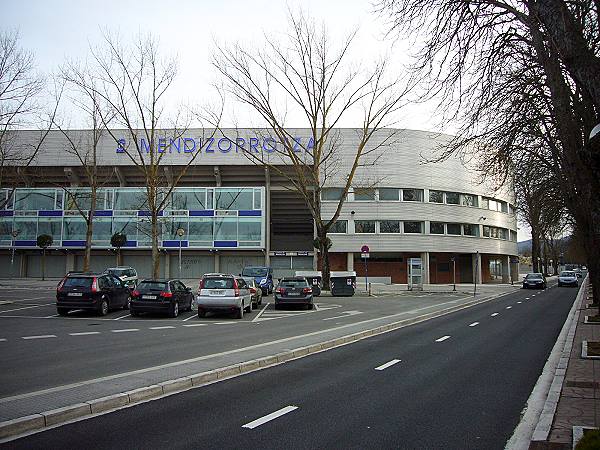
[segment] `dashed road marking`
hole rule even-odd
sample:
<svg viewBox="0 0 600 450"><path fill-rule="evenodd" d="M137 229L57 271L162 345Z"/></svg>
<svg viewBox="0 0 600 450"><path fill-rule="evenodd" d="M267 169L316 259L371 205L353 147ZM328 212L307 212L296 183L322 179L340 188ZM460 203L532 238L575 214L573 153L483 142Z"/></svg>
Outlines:
<svg viewBox="0 0 600 450"><path fill-rule="evenodd" d="M153 330L160 330L169 329L173 329L176 327L172 326L160 326L158 327L151 327L148 329Z"/></svg>
<svg viewBox="0 0 600 450"><path fill-rule="evenodd" d="M42 339L51 338L55 338L58 336L54 335L39 335L35 336L25 336L21 338L25 340Z"/></svg>
<svg viewBox="0 0 600 450"><path fill-rule="evenodd" d="M500 314L496 312L492 314L491 313L491 317L494 317L499 315Z"/></svg>
<svg viewBox="0 0 600 450"><path fill-rule="evenodd" d="M255 420L242 426L244 428L253 429L275 419L293 411L299 408L295 406L287 406L281 409Z"/></svg>
<svg viewBox="0 0 600 450"><path fill-rule="evenodd" d="M203 323L201 324L188 324L182 325L185 327L199 327L208 325L204 323Z"/></svg>
<svg viewBox="0 0 600 450"><path fill-rule="evenodd" d="M8 340L5 338L0 338L0 342L5 342Z"/></svg>
<svg viewBox="0 0 600 450"><path fill-rule="evenodd" d="M398 359L394 359L382 365L375 368L375 370L381 371L386 369L389 367L401 362L402 361Z"/></svg>
<svg viewBox="0 0 600 450"><path fill-rule="evenodd" d="M435 340L435 342L442 342L451 338L452 337L447 335L442 337L441 337Z"/></svg>
<svg viewBox="0 0 600 450"><path fill-rule="evenodd" d="M469 327L474 327L480 324L478 323L480 322L474 322L470 324Z"/></svg>
<svg viewBox="0 0 600 450"><path fill-rule="evenodd" d="M110 330L111 332L116 333L131 332L135 332L140 330L136 328L131 328L133 329L126 329Z"/></svg>
<svg viewBox="0 0 600 450"><path fill-rule="evenodd" d="M517 304L522 304L522 302L521 301L517 301Z"/></svg>
<svg viewBox="0 0 600 450"><path fill-rule="evenodd" d="M233 322L213 322L214 325L227 325L236 324L240 322L236 322L232 321Z"/></svg>
<svg viewBox="0 0 600 450"><path fill-rule="evenodd" d="M526 296L525 300L529 300L531 298L527 297Z"/></svg>
<svg viewBox="0 0 600 450"><path fill-rule="evenodd" d="M69 333L70 336L79 336L96 335L100 334L102 333L97 331L93 331L91 332L85 332Z"/></svg>
<svg viewBox="0 0 600 450"><path fill-rule="evenodd" d="M532 294L532 297L535 297L536 295L537 294Z"/></svg>
<svg viewBox="0 0 600 450"><path fill-rule="evenodd" d="M512 309L512 306L507 306L506 309Z"/></svg>

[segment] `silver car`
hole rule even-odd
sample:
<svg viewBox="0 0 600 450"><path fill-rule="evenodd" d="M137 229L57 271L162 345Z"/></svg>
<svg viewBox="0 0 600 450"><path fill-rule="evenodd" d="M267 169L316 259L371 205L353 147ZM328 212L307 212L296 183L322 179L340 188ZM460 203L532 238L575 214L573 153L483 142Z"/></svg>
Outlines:
<svg viewBox="0 0 600 450"><path fill-rule="evenodd" d="M196 299L198 310L198 317L205 317L207 312L233 313L237 319L243 318L244 311L249 312L253 311L252 296L249 287L243 278L229 274L205 274L201 279Z"/></svg>
<svg viewBox="0 0 600 450"><path fill-rule="evenodd" d="M577 287L578 285L578 281L577 277L576 272L572 271L562 271L559 276L558 279L558 286L572 286Z"/></svg>

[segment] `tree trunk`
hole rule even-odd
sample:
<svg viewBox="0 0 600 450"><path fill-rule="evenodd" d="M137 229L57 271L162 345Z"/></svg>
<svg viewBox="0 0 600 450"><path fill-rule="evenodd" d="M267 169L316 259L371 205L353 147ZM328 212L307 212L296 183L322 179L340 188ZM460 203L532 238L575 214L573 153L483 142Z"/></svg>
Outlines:
<svg viewBox="0 0 600 450"><path fill-rule="evenodd" d="M158 211L152 209L151 216L151 221L152 255L152 275L154 279L160 278L160 255L158 245Z"/></svg>
<svg viewBox="0 0 600 450"><path fill-rule="evenodd" d="M90 270L91 253L93 232L93 227L94 213L96 208L97 198L96 187L92 187L91 192L90 210L88 212L86 221L87 221L85 248L84 253L83 267L83 271L86 272Z"/></svg>
<svg viewBox="0 0 600 450"><path fill-rule="evenodd" d="M539 236L538 231L532 227L532 271L535 273L541 272L539 264L540 251L540 247Z"/></svg>
<svg viewBox="0 0 600 450"><path fill-rule="evenodd" d="M117 249L117 266L120 266L122 263L121 253L121 249L119 246Z"/></svg>
<svg viewBox="0 0 600 450"><path fill-rule="evenodd" d="M317 233L319 245L319 249L321 253L322 273L322 285L324 290L330 290L330 269L329 252L327 235L324 230L317 229Z"/></svg>
<svg viewBox="0 0 600 450"><path fill-rule="evenodd" d="M42 258L42 281L46 280L45 279L45 267L46 253L46 249L44 248L41 250L43 251Z"/></svg>

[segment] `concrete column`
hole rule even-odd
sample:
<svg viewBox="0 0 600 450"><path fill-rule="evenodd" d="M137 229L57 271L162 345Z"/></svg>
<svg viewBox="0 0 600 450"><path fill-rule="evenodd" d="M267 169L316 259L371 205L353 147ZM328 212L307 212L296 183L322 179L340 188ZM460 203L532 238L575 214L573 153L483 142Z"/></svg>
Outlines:
<svg viewBox="0 0 600 450"><path fill-rule="evenodd" d="M516 282L517 284L520 280L519 279L519 265L518 263L514 263L510 265L511 282ZM517 258L516 255L515 258Z"/></svg>
<svg viewBox="0 0 600 450"><path fill-rule="evenodd" d="M217 252L215 252L214 255L214 269L215 273L219 273L220 271L220 254Z"/></svg>
<svg viewBox="0 0 600 450"><path fill-rule="evenodd" d="M73 271L75 270L75 256L73 253L69 252L66 256L66 272Z"/></svg>
<svg viewBox="0 0 600 450"><path fill-rule="evenodd" d="M354 256L353 252L348 252L347 255L347 271L354 271Z"/></svg>
<svg viewBox="0 0 600 450"><path fill-rule="evenodd" d="M430 284L430 280L429 259L429 252L421 252L420 256L422 261L422 284Z"/></svg>
<svg viewBox="0 0 600 450"><path fill-rule="evenodd" d="M26 277L28 276L27 271L27 263L28 257L27 255L24 251L21 255L20 264L20 269L19 274L20 272L20 277Z"/></svg>
<svg viewBox="0 0 600 450"><path fill-rule="evenodd" d="M482 260L480 252L475 254L472 254L472 263L473 277L473 281L477 281L477 285L482 283L482 268L481 266Z"/></svg>
<svg viewBox="0 0 600 450"><path fill-rule="evenodd" d="M265 222L265 265L270 267L270 248L271 250L270 242L271 238L270 225L271 211L270 204L271 192L270 175L269 168L265 166L264 170L265 178L265 196L263 208L264 212Z"/></svg>
<svg viewBox="0 0 600 450"><path fill-rule="evenodd" d="M169 252L166 252L165 255L165 259L164 268L165 278L171 278L171 273L170 262L171 258ZM177 273L177 276L179 276L179 273Z"/></svg>
<svg viewBox="0 0 600 450"><path fill-rule="evenodd" d="M313 248L314 253L313 256L313 270L318 270L318 257L319 253L317 248ZM313 242L317 237L317 233L316 224L314 220L313 221Z"/></svg>
<svg viewBox="0 0 600 450"><path fill-rule="evenodd" d="M510 256L507 255L502 258L502 282L506 284L506 283L510 283Z"/></svg>

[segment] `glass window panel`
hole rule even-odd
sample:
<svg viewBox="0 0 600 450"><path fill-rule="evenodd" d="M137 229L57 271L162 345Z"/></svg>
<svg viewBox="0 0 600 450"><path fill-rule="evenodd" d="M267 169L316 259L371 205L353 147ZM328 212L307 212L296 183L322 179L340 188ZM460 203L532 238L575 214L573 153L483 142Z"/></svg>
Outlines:
<svg viewBox="0 0 600 450"><path fill-rule="evenodd" d="M55 201L56 189L17 189L15 193L15 210L55 210Z"/></svg>
<svg viewBox="0 0 600 450"><path fill-rule="evenodd" d="M491 235L490 227L488 226L483 226L483 236L486 237L490 237Z"/></svg>
<svg viewBox="0 0 600 450"><path fill-rule="evenodd" d="M478 205L478 200L477 196L469 194L461 194L461 204L465 206L473 207L477 207Z"/></svg>
<svg viewBox="0 0 600 450"><path fill-rule="evenodd" d="M206 196L206 189L177 189L172 194L171 209L176 210L197 210L212 209L207 207Z"/></svg>
<svg viewBox="0 0 600 450"><path fill-rule="evenodd" d="M495 238L499 237L498 236L498 229L494 227L490 227L490 237Z"/></svg>
<svg viewBox="0 0 600 450"><path fill-rule="evenodd" d="M115 189L114 198L114 210L148 210L146 191L141 189L135 190L127 190Z"/></svg>
<svg viewBox="0 0 600 450"><path fill-rule="evenodd" d="M338 201L341 199L343 192L343 188L323 188L321 192L321 199L327 201L327 200L334 201Z"/></svg>
<svg viewBox="0 0 600 450"><path fill-rule="evenodd" d="M399 195L400 189L394 188L380 188L379 191L379 200L384 201L397 201L400 199Z"/></svg>
<svg viewBox="0 0 600 450"><path fill-rule="evenodd" d="M375 200L375 189L367 188L355 188L354 191L354 200L357 201L370 201Z"/></svg>
<svg viewBox="0 0 600 450"><path fill-rule="evenodd" d="M55 243L61 239L62 218L45 218L39 221L38 226L38 235L45 234L52 236Z"/></svg>
<svg viewBox="0 0 600 450"><path fill-rule="evenodd" d="M423 231L423 222L404 222L404 232L407 233L422 233Z"/></svg>
<svg viewBox="0 0 600 450"><path fill-rule="evenodd" d="M404 189L402 190L403 196L403 201L423 201L423 190L415 189Z"/></svg>
<svg viewBox="0 0 600 450"><path fill-rule="evenodd" d="M478 225L470 224L463 224L463 234L467 236L479 236L479 227Z"/></svg>
<svg viewBox="0 0 600 450"><path fill-rule="evenodd" d="M4 218L0 218L0 240L12 240L13 218L11 217L2 217Z"/></svg>
<svg viewBox="0 0 600 450"><path fill-rule="evenodd" d="M506 240L507 238L507 236L506 229L500 228L498 230L498 238Z"/></svg>
<svg viewBox="0 0 600 450"><path fill-rule="evenodd" d="M18 232L17 240L33 240L37 239L37 217L15 217L14 222L14 228L15 232Z"/></svg>
<svg viewBox="0 0 600 450"><path fill-rule="evenodd" d="M347 233L347 225L348 221L346 220L338 220L329 228L329 233Z"/></svg>
<svg viewBox="0 0 600 450"><path fill-rule="evenodd" d="M430 225L430 234L444 234L444 223L436 222L431 222Z"/></svg>
<svg viewBox="0 0 600 450"><path fill-rule="evenodd" d="M238 240L243 241L260 241L262 236L261 229L261 224L262 222L260 218L239 218L238 227L238 233L239 237Z"/></svg>
<svg viewBox="0 0 600 450"><path fill-rule="evenodd" d="M77 207L82 210L91 210L92 196L91 190L75 190L65 192L65 202L64 209L69 210L77 210ZM105 207L105 203L106 191L98 190L96 193L96 210L103 210Z"/></svg>
<svg viewBox="0 0 600 450"><path fill-rule="evenodd" d="M484 209L490 209L489 206L489 199L485 197L482 198L482 203L481 207Z"/></svg>
<svg viewBox="0 0 600 450"><path fill-rule="evenodd" d="M145 244L150 245L152 238L152 227L151 222L148 217L148 219L144 218L145 219L138 219L136 226L137 230L137 238L138 242L141 242ZM159 222L158 227L158 233L160 237L161 226Z"/></svg>
<svg viewBox="0 0 600 450"><path fill-rule="evenodd" d="M80 217L65 217L63 223L63 240L85 240L86 232L86 223L84 219Z"/></svg>
<svg viewBox="0 0 600 450"><path fill-rule="evenodd" d="M443 203L444 194L443 191L431 190L429 192L429 202L436 203Z"/></svg>
<svg viewBox="0 0 600 450"><path fill-rule="evenodd" d="M163 239L168 240L179 240L180 238L176 231L180 228L184 230L184 232L181 238L183 240L188 240L188 228L187 217L173 217L163 223Z"/></svg>
<svg viewBox="0 0 600 450"><path fill-rule="evenodd" d="M508 213L508 206L506 202L499 202L500 204L500 208L501 212L506 213Z"/></svg>
<svg viewBox="0 0 600 450"><path fill-rule="evenodd" d="M461 225L459 224L453 223L449 223L446 225L447 229L447 234L450 235L461 235Z"/></svg>
<svg viewBox="0 0 600 450"><path fill-rule="evenodd" d="M131 217L132 218L119 217L115 217L113 220L112 234L118 233L122 233L126 235L128 240L137 240L137 228L136 226L137 222L137 218Z"/></svg>
<svg viewBox="0 0 600 450"><path fill-rule="evenodd" d="M354 221L355 233L375 233L375 221L356 220Z"/></svg>
<svg viewBox="0 0 600 450"><path fill-rule="evenodd" d="M255 210L259 210L261 209L262 199L262 193L261 189L254 189L254 208Z"/></svg>
<svg viewBox="0 0 600 450"><path fill-rule="evenodd" d="M213 241L213 218L189 218L189 241Z"/></svg>
<svg viewBox="0 0 600 450"><path fill-rule="evenodd" d="M215 240L237 240L237 218L215 218Z"/></svg>
<svg viewBox="0 0 600 450"><path fill-rule="evenodd" d="M446 203L449 204L460 204L460 194L455 192L446 192Z"/></svg>
<svg viewBox="0 0 600 450"><path fill-rule="evenodd" d="M217 188L215 191L215 209L222 210L249 210L253 209L253 193L252 189L223 189Z"/></svg>
<svg viewBox="0 0 600 450"><path fill-rule="evenodd" d="M60 190L56 192L56 204L55 209L63 209L63 202L64 192Z"/></svg>
<svg viewBox="0 0 600 450"><path fill-rule="evenodd" d="M384 220L380 222L380 233L400 233L400 221Z"/></svg>
<svg viewBox="0 0 600 450"><path fill-rule="evenodd" d="M110 241L112 234L112 218L106 217L96 217L93 222L92 235L92 240L99 240Z"/></svg>

